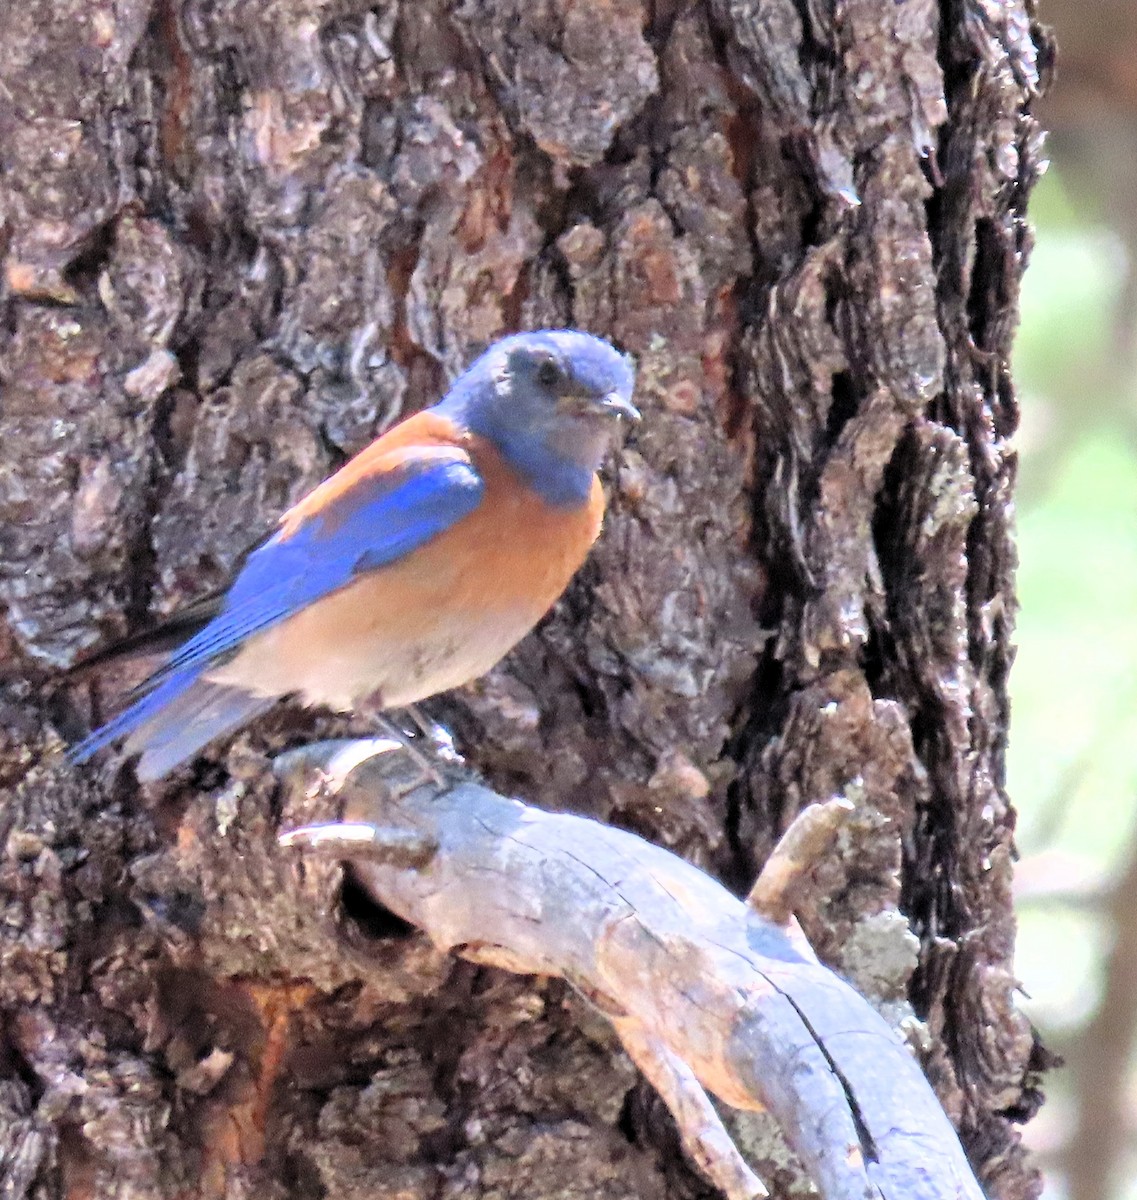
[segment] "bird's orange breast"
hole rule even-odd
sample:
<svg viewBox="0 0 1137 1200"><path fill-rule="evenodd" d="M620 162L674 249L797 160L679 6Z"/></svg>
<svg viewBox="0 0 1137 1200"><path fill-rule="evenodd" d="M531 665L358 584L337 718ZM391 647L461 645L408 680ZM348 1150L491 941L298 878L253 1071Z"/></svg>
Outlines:
<svg viewBox="0 0 1137 1200"><path fill-rule="evenodd" d="M411 703L478 677L490 668L520 640L552 606L583 561L600 530L604 507L602 489L595 477L588 502L576 508L554 508L518 478L490 443L471 435L462 444L486 486L482 500L472 513L396 562L371 571L249 641L229 663L209 673L208 677L266 694L300 693L307 701L347 710L374 693L389 707Z"/></svg>

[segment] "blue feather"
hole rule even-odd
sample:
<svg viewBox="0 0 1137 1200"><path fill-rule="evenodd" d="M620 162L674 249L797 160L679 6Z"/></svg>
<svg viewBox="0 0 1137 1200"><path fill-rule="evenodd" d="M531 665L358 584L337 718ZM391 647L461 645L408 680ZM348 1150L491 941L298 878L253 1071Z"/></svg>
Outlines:
<svg viewBox="0 0 1137 1200"><path fill-rule="evenodd" d="M174 653L168 662L146 681L147 694L69 751L71 762L82 762L122 735L132 735L128 749L145 752L139 771L154 779L220 734L270 706L273 700L202 681L199 676L250 638L352 581L360 573L396 561L476 509L484 492L484 483L466 459L440 459L436 457L415 461L376 479L369 495L349 507L342 505L332 518L325 514L312 517L287 535L281 530L252 554L230 590L218 616Z"/></svg>
<svg viewBox="0 0 1137 1200"><path fill-rule="evenodd" d="M127 740L125 748L131 754L141 752L141 757L135 769L136 777L143 782L156 780L194 755L212 740L245 724L274 705L277 698L256 695L243 689L198 678L194 678L179 694L164 700Z"/></svg>
<svg viewBox="0 0 1137 1200"><path fill-rule="evenodd" d="M630 403L634 379L632 364L603 340L575 330L543 330L506 337L488 349L456 380L422 427L428 444L412 444L413 428L372 448L374 455L318 489L284 518L277 533L249 557L213 619L185 642L134 696L123 713L71 751L73 761L82 761L123 735L129 752L141 754L139 777L155 778L183 761L212 738L245 722L273 702L238 685L217 683L214 670L234 656L248 640L346 586L360 574L397 561L468 515L481 503L486 488L460 447L462 435L474 434L491 444L521 486L552 507L570 509L589 504L615 415L637 415ZM440 418L446 424L442 439L426 433ZM286 691L291 679L286 671L271 686ZM383 471L389 450L402 465Z"/></svg>

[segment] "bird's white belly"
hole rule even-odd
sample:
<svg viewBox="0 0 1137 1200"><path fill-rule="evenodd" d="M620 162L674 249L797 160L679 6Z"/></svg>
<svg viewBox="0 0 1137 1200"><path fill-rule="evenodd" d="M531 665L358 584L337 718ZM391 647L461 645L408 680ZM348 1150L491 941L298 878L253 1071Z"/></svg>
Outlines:
<svg viewBox="0 0 1137 1200"><path fill-rule="evenodd" d="M374 696L386 707L401 707L463 684L487 672L527 633L536 618L532 612L497 611L438 623L409 637L341 636L316 647L309 644L300 651L288 622L252 638L230 662L208 673L209 680L232 684L261 695L298 694L305 703L348 711Z"/></svg>

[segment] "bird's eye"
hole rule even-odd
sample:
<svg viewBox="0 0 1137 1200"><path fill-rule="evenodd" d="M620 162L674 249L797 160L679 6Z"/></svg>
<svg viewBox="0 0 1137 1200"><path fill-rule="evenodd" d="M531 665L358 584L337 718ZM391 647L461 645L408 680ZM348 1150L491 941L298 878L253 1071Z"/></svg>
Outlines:
<svg viewBox="0 0 1137 1200"><path fill-rule="evenodd" d="M557 363L551 359L544 359L539 364L536 374L537 381L544 387L552 387L561 381L561 371Z"/></svg>

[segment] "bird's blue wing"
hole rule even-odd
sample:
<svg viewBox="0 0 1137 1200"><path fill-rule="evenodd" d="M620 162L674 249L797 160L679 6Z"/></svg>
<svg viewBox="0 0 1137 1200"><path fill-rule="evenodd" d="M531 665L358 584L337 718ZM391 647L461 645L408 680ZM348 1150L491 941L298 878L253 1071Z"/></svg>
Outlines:
<svg viewBox="0 0 1137 1200"><path fill-rule="evenodd" d="M483 496L484 484L463 452L456 450L451 455L413 458L391 471L371 477L334 505L306 517L298 526L283 528L251 554L229 591L217 617L179 649L163 669L163 674L184 670L226 654L249 637L277 623L350 582L359 573L396 561L472 512Z"/></svg>
<svg viewBox="0 0 1137 1200"><path fill-rule="evenodd" d="M197 701L185 693L201 684L198 677L209 666L236 650L246 639L274 625L348 583L360 573L396 561L475 510L484 492L484 483L464 453L456 447L406 455L391 469L360 477L348 492L333 493L326 507L309 507L299 521L282 521L282 528L251 554L227 594L217 616L179 648L165 665L145 682L143 696L72 749L69 758L80 763L121 736L154 726L146 735L161 732L156 719L165 710L177 712L174 700ZM266 706L262 698L243 693L224 705L212 697L191 748L178 761L207 741L248 718L252 711Z"/></svg>

